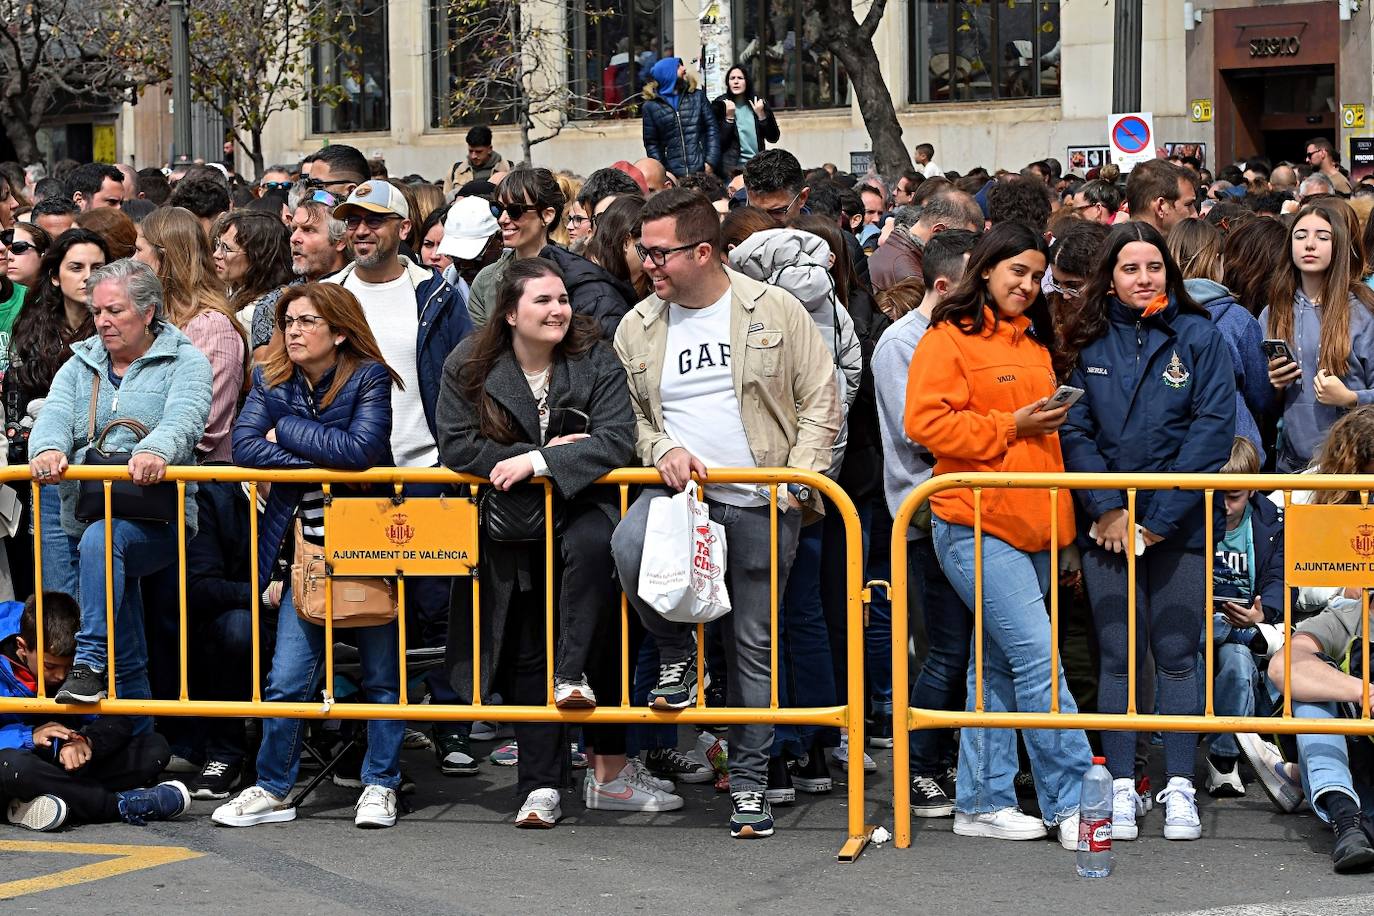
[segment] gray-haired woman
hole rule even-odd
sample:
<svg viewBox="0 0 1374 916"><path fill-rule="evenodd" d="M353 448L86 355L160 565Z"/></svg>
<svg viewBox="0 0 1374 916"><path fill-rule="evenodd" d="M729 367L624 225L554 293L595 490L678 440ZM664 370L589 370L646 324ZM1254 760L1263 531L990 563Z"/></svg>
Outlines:
<svg viewBox="0 0 1374 916"><path fill-rule="evenodd" d="M97 334L72 346L73 354L58 371L30 438L31 472L35 480L49 485L62 479L70 463L82 463L88 449L92 410L97 437L114 419L138 421L148 432L141 436L124 424L108 429L104 449L131 452L128 468L134 482L144 487L162 481L168 464L192 464L194 447L203 436L211 402L211 369L207 359L184 334L163 320L163 286L148 266L125 258L93 272L86 285L87 298ZM117 688L121 698L150 698L142 606L138 580L167 566L177 556L177 528L171 524L115 518L111 526ZM79 485L68 480L62 483L62 528L72 540L79 557L79 595L82 617L73 669L57 698L61 702L91 703L106 697L105 525L80 523L74 515ZM194 534L196 523L194 487L186 487L187 533ZM147 730L151 720L139 719L135 731Z"/></svg>

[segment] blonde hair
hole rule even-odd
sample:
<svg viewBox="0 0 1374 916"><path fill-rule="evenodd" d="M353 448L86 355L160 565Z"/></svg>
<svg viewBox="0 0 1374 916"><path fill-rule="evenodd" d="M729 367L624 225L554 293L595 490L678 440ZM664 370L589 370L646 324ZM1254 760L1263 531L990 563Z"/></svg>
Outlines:
<svg viewBox="0 0 1374 916"><path fill-rule="evenodd" d="M1223 277L1222 262L1222 234L1216 227L1201 219L1189 218L1176 223L1169 232L1167 238L1169 252L1177 263L1184 279L1206 279L1220 283Z"/></svg>
<svg viewBox="0 0 1374 916"><path fill-rule="evenodd" d="M1351 410L1332 425L1318 454L1317 471L1322 474L1364 474L1374 463L1374 405L1364 405ZM1313 492L1313 502L1320 504L1355 504L1360 502L1360 493L1351 491L1321 490Z"/></svg>
<svg viewBox="0 0 1374 916"><path fill-rule="evenodd" d="M564 195L566 201L575 201L582 188L582 181L575 177L564 174L558 174L555 178ZM568 246L572 240L566 224L566 220L560 218L551 229L548 236L551 241L562 246Z"/></svg>
<svg viewBox="0 0 1374 916"><path fill-rule="evenodd" d="M243 328L230 307L214 268L210 245L199 219L190 210L180 207L164 207L156 210L143 220L139 228L145 242L157 250L160 265L157 272L164 289L165 319L179 329L184 329L190 321L206 310L219 311L229 319L232 326L243 336Z"/></svg>
<svg viewBox="0 0 1374 916"><path fill-rule="evenodd" d="M1219 472L1224 474L1253 475L1261 472L1261 464L1258 451L1254 444L1247 438L1242 436L1235 436L1229 458Z"/></svg>

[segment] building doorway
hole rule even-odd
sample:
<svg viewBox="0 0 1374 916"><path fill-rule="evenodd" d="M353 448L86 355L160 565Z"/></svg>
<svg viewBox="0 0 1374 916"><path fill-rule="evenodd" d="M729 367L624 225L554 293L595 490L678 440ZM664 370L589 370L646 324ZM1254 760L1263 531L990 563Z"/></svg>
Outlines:
<svg viewBox="0 0 1374 916"><path fill-rule="evenodd" d="M1324 137L1336 144L1336 74L1334 65L1317 65L1303 68L1264 68L1222 71L1222 78L1232 103L1230 111L1225 114L1231 118L1232 160L1260 156L1274 163L1285 161L1300 163L1304 160L1305 144L1314 137Z"/></svg>

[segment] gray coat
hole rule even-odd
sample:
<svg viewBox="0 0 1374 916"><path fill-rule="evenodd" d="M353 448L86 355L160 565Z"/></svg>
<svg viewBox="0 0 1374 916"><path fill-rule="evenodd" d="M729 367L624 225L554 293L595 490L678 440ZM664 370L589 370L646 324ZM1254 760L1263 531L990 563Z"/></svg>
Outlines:
<svg viewBox="0 0 1374 916"><path fill-rule="evenodd" d="M611 470L634 462L635 425L624 368L609 346L600 342L582 357L555 362L548 395L549 408L572 407L587 414L589 439L541 450L557 494L567 502L597 505L615 523L619 518L618 489L589 485ZM477 408L460 395L459 373L476 343L471 336L456 348L445 363L438 408L438 447L442 463L453 471L487 477L497 462L539 448L540 436L536 401L514 356L508 352L495 363L485 382L485 391L511 414L521 431L521 441L502 445L480 435ZM482 694L487 700L501 655L512 597L522 584L522 569L543 570L543 545L528 547L494 544L483 536L480 541L481 647ZM450 614L448 670L460 703L472 702L472 584L455 578ZM532 576L536 588L540 576Z"/></svg>

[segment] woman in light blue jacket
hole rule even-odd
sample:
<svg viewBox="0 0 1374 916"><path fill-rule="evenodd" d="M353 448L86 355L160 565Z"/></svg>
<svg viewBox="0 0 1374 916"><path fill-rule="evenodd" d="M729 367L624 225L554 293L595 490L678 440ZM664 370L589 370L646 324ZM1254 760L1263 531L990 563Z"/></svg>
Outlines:
<svg viewBox="0 0 1374 916"><path fill-rule="evenodd" d="M93 703L107 696L105 524L83 524L74 516L79 484L63 479L70 464L82 464L90 447L91 410L97 437L115 420L136 421L147 433L136 432L136 424L112 426L104 441L105 452L130 451L128 469L135 484L148 487L162 481L168 465L194 464L193 448L203 438L211 401L211 369L207 359L184 334L163 320L163 288L148 266L125 258L91 273L86 289L96 335L73 345L73 355L58 371L29 441L32 479L44 485L61 481L62 526L78 553L82 621L73 668L56 700L69 703ZM138 579L167 567L177 556L177 527L171 523L115 519L111 523L112 584L116 651L116 684L120 698L150 698L142 603ZM187 536L196 532L195 486L187 485L185 503ZM135 731L147 731L152 721L140 717Z"/></svg>

